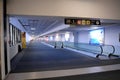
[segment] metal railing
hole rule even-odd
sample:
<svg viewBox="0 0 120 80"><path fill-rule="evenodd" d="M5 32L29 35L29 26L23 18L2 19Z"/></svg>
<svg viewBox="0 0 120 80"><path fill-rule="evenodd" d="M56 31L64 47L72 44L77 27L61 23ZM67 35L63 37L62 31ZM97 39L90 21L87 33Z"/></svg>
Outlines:
<svg viewBox="0 0 120 80"><path fill-rule="evenodd" d="M112 45L102 45L103 53L101 54L105 55L109 56L109 57L114 54L115 50L115 47Z"/></svg>

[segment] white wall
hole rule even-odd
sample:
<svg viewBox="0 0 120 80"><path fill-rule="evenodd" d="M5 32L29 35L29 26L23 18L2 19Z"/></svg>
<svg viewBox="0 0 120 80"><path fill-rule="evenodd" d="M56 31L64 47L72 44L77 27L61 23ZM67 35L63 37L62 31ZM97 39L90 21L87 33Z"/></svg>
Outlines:
<svg viewBox="0 0 120 80"><path fill-rule="evenodd" d="M78 34L78 42L83 43L89 43L89 31L80 31Z"/></svg>
<svg viewBox="0 0 120 80"><path fill-rule="evenodd" d="M70 42L74 42L74 37L73 32L70 32Z"/></svg>
<svg viewBox="0 0 120 80"><path fill-rule="evenodd" d="M79 33L77 32L73 32L74 38L74 42L78 43L78 37Z"/></svg>
<svg viewBox="0 0 120 80"><path fill-rule="evenodd" d="M41 15L48 16L62 16L77 17L81 17L96 18L113 19L120 19L120 10L119 6L120 0L6 0L8 1L7 4L7 9L9 10L6 12L10 15L36 15L41 16L39 15L43 16Z"/></svg>
<svg viewBox="0 0 120 80"><path fill-rule="evenodd" d="M120 24L118 25L113 25L105 28L105 44L114 45L115 49L115 52L113 52L117 55L120 55L120 44L119 40L120 36L119 37L120 33Z"/></svg>
<svg viewBox="0 0 120 80"><path fill-rule="evenodd" d="M21 45L21 43L17 43L19 44L15 44L14 46L9 47L9 60L10 60L15 57L18 52L18 45L22 46Z"/></svg>
<svg viewBox="0 0 120 80"><path fill-rule="evenodd" d="M112 25L114 26L106 27L105 30L105 44L115 45L120 46L119 38L120 30L120 25Z"/></svg>
<svg viewBox="0 0 120 80"><path fill-rule="evenodd" d="M105 27L105 34L104 38L105 36L104 40L104 44L113 45L120 46L119 38L120 30L120 25L111 25L107 27ZM89 31L79 31L79 35L77 36L79 36L78 41L84 43L89 43L89 39L90 39L89 35Z"/></svg>

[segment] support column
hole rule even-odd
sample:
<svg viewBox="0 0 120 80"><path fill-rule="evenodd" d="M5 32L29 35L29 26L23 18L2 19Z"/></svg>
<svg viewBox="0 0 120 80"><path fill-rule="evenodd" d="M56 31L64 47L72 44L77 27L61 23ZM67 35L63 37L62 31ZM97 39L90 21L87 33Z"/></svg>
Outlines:
<svg viewBox="0 0 120 80"><path fill-rule="evenodd" d="M8 46L7 40L8 42L7 35L7 23L6 10L6 0L0 0L0 80L4 80L8 73L9 73L8 68L8 55L7 51L8 53L8 49L7 46L8 48L7 44Z"/></svg>
<svg viewBox="0 0 120 80"><path fill-rule="evenodd" d="M3 36L3 0L0 0L0 80L2 80L2 76L4 76L1 74L4 74L4 70L3 72L4 68L4 65L3 58L4 60L3 55L4 50L3 52L4 48L3 45L4 47L3 43L3 39L4 41Z"/></svg>
<svg viewBox="0 0 120 80"><path fill-rule="evenodd" d="M2 0L0 0L0 80L2 79L1 76L2 76L1 73L1 53L2 53L1 49L2 51L1 46L1 41L2 39L1 40L2 36L2 31L1 30L3 29L1 29L3 25L2 22L3 24L2 19L2 12L3 14L2 5Z"/></svg>
<svg viewBox="0 0 120 80"><path fill-rule="evenodd" d="M73 32L74 38L74 43L78 43L79 41L78 42L79 38L79 32Z"/></svg>

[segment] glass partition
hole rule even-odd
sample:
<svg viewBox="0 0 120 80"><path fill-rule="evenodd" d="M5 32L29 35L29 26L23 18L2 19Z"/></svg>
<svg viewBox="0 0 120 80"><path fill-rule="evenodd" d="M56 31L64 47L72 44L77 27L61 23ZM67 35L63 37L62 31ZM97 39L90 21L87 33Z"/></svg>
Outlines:
<svg viewBox="0 0 120 80"><path fill-rule="evenodd" d="M115 47L112 45L97 45L86 43L79 43L69 42L65 41L67 42L55 41L44 41L47 43L55 47L56 48L57 47L62 48L66 48L64 47L69 48L71 48L76 50L89 52L95 54L99 57L101 55L108 55L106 56L113 55L119 55L120 51L120 46L115 46Z"/></svg>

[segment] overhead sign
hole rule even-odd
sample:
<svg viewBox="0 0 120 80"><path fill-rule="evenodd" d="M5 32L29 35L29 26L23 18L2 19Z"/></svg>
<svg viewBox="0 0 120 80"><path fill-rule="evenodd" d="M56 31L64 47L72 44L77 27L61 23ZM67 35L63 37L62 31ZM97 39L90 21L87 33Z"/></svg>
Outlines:
<svg viewBox="0 0 120 80"><path fill-rule="evenodd" d="M101 24L100 20L96 20L88 19L82 19L70 18L65 18L65 24L72 25L101 25Z"/></svg>

